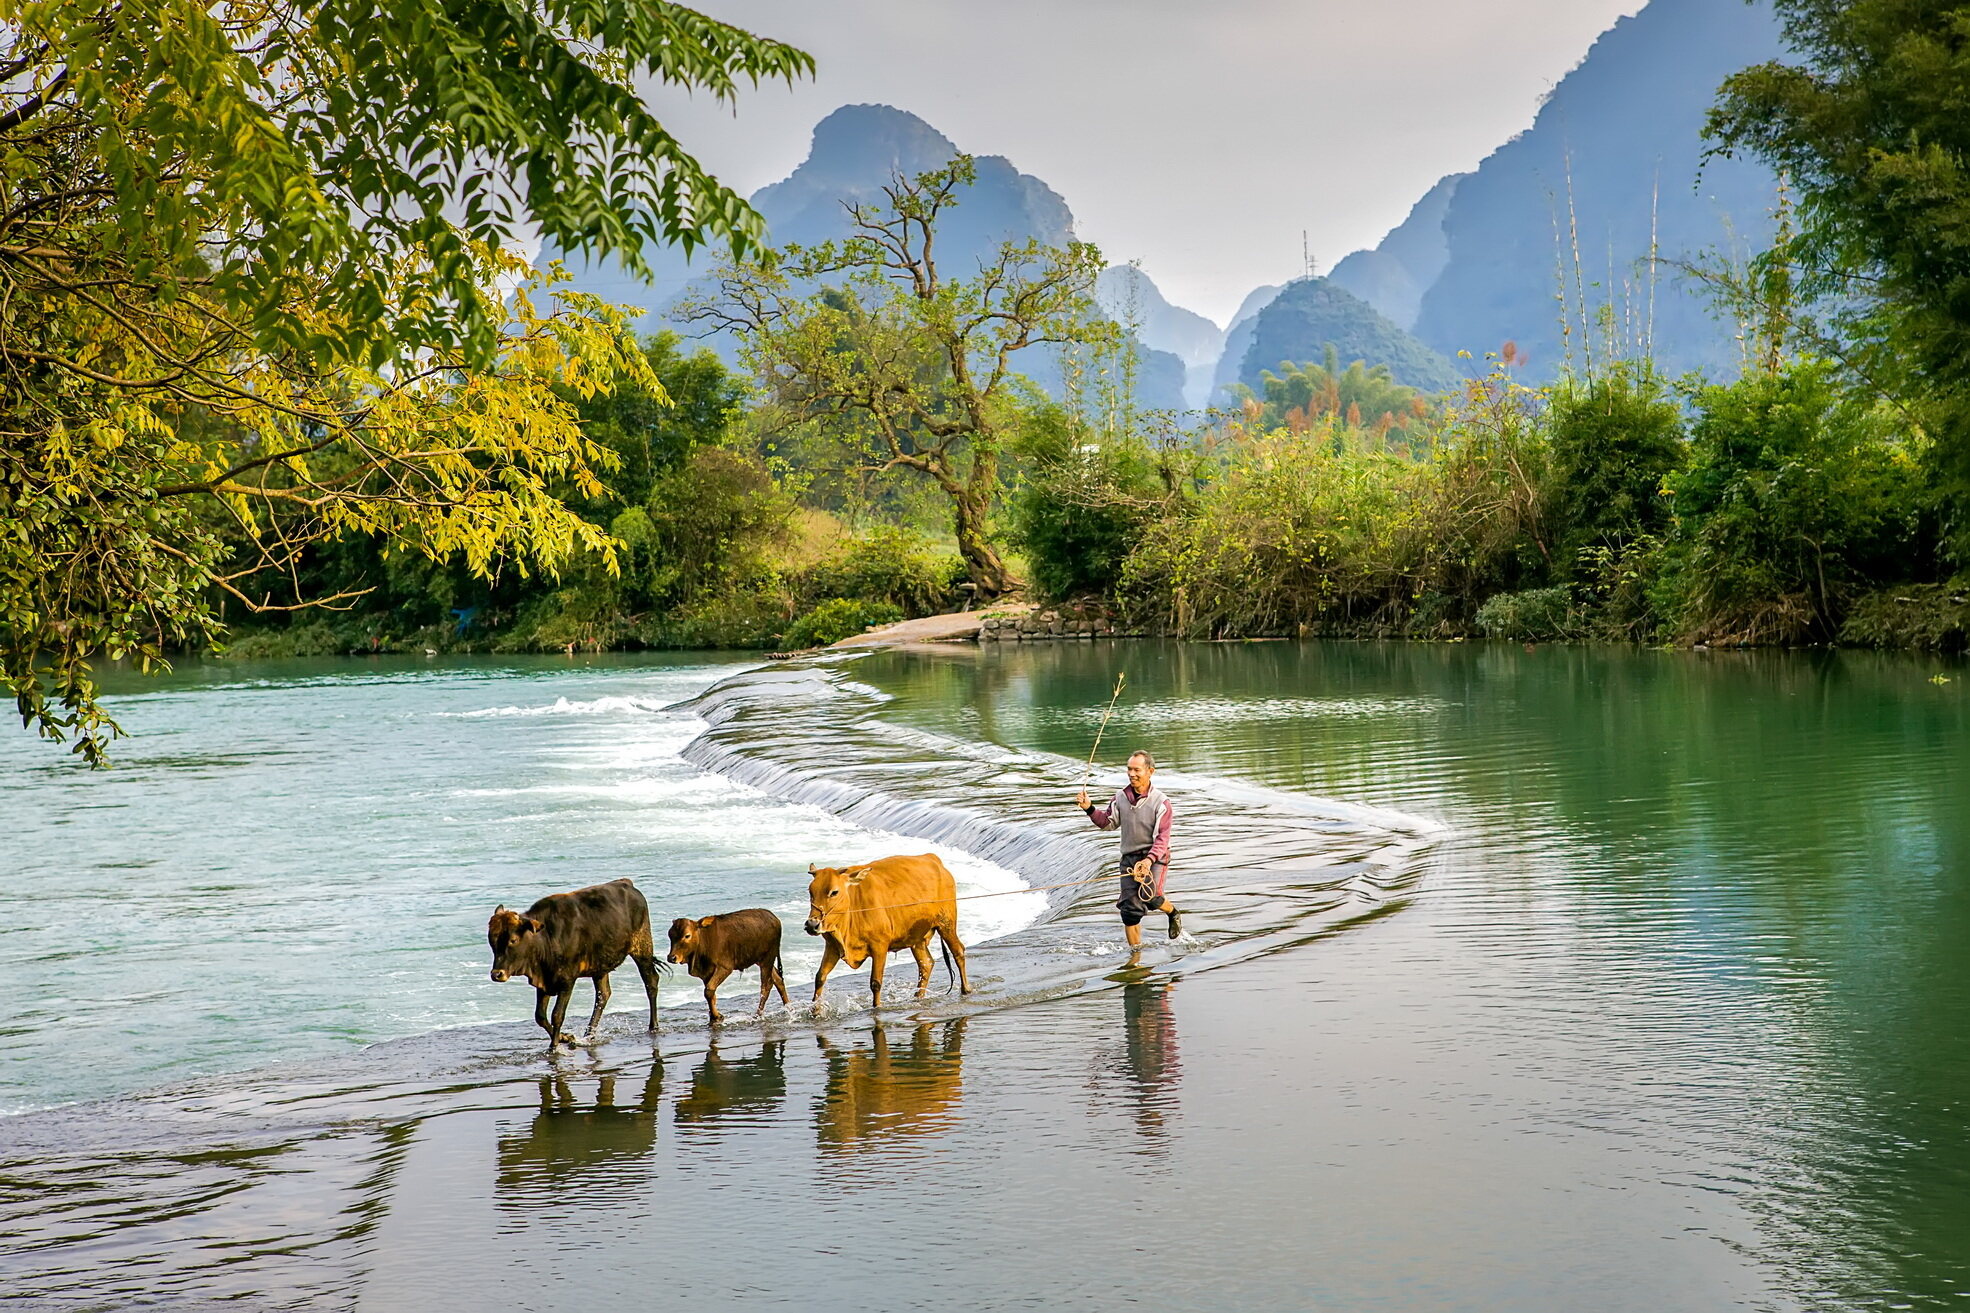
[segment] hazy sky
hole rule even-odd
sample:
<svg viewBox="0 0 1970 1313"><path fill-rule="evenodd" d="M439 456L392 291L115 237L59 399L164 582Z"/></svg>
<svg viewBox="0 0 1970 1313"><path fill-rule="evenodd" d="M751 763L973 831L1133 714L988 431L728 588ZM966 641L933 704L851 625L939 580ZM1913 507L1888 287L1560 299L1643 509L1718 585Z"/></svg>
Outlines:
<svg viewBox="0 0 1970 1313"><path fill-rule="evenodd" d="M1466 169L1529 124L1541 98L1616 18L1640 8L1642 0L1002 0L700 0L699 9L812 52L819 73L793 91L773 86L744 96L735 114L706 100L658 94L658 113L721 177L745 193L786 176L806 154L813 124L842 103L883 102L918 114L972 154L1002 154L1064 195L1081 231L1115 263L1137 259L1170 299L1224 323L1251 288L1300 273L1303 229L1319 269L1377 241L1441 175Z"/></svg>

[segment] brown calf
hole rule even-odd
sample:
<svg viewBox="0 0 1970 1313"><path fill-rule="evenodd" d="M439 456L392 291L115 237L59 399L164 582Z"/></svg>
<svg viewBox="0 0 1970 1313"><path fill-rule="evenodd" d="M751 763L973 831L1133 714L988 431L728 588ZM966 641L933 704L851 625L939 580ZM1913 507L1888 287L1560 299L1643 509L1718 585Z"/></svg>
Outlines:
<svg viewBox="0 0 1970 1313"><path fill-rule="evenodd" d="M716 1004L716 990L732 973L757 967L760 973L760 997L756 1016L764 1013L771 990L777 985L783 1004L789 1003L780 962L782 927L778 916L769 909L756 908L696 919L680 918L670 926L668 962L686 965L691 976L704 982L704 994L713 1026L723 1021Z"/></svg>

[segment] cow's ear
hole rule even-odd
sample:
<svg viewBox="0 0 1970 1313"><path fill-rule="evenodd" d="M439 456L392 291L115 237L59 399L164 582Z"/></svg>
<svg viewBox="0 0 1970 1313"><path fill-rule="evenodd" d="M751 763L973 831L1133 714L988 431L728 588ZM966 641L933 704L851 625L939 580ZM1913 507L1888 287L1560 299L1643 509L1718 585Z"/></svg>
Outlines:
<svg viewBox="0 0 1970 1313"><path fill-rule="evenodd" d="M503 903L497 906L493 915L498 916L508 911L506 907Z"/></svg>
<svg viewBox="0 0 1970 1313"><path fill-rule="evenodd" d="M817 873L819 868L816 863L810 862L808 869L808 873L812 875Z"/></svg>
<svg viewBox="0 0 1970 1313"><path fill-rule="evenodd" d="M537 932L543 929L543 923L535 918L523 916L520 918L523 931L530 932Z"/></svg>
<svg viewBox="0 0 1970 1313"><path fill-rule="evenodd" d="M855 868L847 874L847 883L851 885L857 885L863 882L868 870L867 866L859 868Z"/></svg>
<svg viewBox="0 0 1970 1313"><path fill-rule="evenodd" d="M708 928L713 925L715 918L709 916L702 918L699 922L699 926Z"/></svg>

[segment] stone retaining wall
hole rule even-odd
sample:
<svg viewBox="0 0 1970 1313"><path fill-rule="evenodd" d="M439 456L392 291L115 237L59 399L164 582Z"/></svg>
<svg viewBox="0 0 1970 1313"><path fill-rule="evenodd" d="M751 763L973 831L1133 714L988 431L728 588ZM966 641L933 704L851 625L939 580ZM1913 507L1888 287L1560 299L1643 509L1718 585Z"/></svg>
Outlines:
<svg viewBox="0 0 1970 1313"><path fill-rule="evenodd" d="M1048 641L1141 636L1138 632L1118 626L1107 617L1084 617L1052 611L1037 611L1020 615L988 616L984 620L977 639L982 643L1024 641Z"/></svg>

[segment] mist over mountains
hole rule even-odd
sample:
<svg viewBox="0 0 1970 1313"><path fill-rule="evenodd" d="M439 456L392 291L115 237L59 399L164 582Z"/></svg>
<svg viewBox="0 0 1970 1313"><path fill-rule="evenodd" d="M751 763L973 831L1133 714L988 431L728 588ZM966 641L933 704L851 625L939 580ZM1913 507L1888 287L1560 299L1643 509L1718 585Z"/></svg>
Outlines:
<svg viewBox="0 0 1970 1313"><path fill-rule="evenodd" d="M1176 408L1202 408L1212 393L1217 365L1224 348L1225 333L1216 323L1199 313L1171 304L1146 274L1133 264L1104 269L1097 282L1096 299L1103 311L1116 322L1129 327L1148 351L1175 356L1183 366Z"/></svg>
<svg viewBox="0 0 1970 1313"><path fill-rule="evenodd" d="M1387 365L1399 382L1438 391L1486 368L1485 356L1513 341L1524 377L1538 382L1611 349L1652 355L1666 371L1733 369L1738 349L1701 286L1678 267L1728 252L1741 259L1769 242L1777 183L1759 164L1704 159L1700 128L1718 83L1733 71L1781 54L1778 26L1768 7L1725 0L1655 0L1609 29L1545 100L1532 124L1470 171L1440 179L1375 249L1348 254L1326 275L1255 289L1227 328L1169 301L1139 264L1113 266L1100 277L1096 302L1142 343L1136 401L1146 407L1175 409L1227 404L1229 383L1256 385L1283 361L1319 361L1331 341L1342 359ZM945 165L960 147L920 117L888 105L849 105L817 123L809 155L790 176L753 194L772 242L811 244L848 235L847 203L881 204L886 182ZM1002 156L976 155L977 181L939 223L938 245L945 268L965 271L991 259L1006 240L1063 244L1077 234L1068 200ZM644 329L665 324L665 312L711 263L658 252L656 280L647 286L606 265L570 267L578 286L615 301L645 307ZM1025 370L1042 389L1058 392L1058 366L1034 351ZM1562 281L1570 335L1562 335Z"/></svg>

